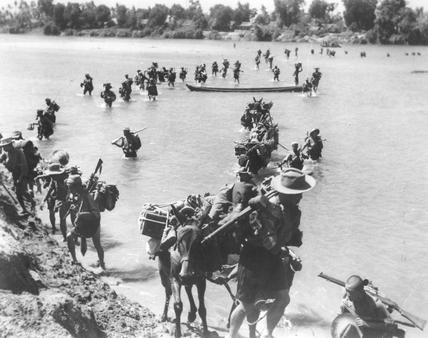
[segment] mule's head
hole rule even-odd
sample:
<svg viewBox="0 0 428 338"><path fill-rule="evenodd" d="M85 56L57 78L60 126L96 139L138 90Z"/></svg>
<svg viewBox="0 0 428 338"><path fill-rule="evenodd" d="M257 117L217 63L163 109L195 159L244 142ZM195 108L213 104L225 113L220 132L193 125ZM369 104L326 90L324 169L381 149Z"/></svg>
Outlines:
<svg viewBox="0 0 428 338"><path fill-rule="evenodd" d="M177 242L176 251L180 259L180 271L178 276L183 284L189 284L201 272L200 268L202 260L202 244L201 246L202 235L201 230L196 225L192 224L190 225L186 225L177 229Z"/></svg>

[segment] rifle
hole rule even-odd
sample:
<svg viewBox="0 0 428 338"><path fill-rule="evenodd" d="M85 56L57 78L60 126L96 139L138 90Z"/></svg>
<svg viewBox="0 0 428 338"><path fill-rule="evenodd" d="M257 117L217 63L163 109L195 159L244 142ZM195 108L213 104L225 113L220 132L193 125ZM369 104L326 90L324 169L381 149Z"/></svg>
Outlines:
<svg viewBox="0 0 428 338"><path fill-rule="evenodd" d="M89 179L88 186L88 192L91 192L94 188L97 181L95 178L95 177L98 172L101 174L102 170L102 166L103 162L102 159L99 159L96 166L94 171L91 175Z"/></svg>
<svg viewBox="0 0 428 338"><path fill-rule="evenodd" d="M285 149L285 150L289 151L289 149L280 143L278 141L278 145Z"/></svg>
<svg viewBox="0 0 428 338"><path fill-rule="evenodd" d="M426 324L426 320L418 317L406 311L400 307L397 303L386 297L384 297L378 294L376 289L365 288L365 292L371 296L378 298L381 302L389 308L396 310L401 315L405 318L409 320L413 325L423 331ZM318 276L340 286L345 287L345 283L342 281L333 277L327 275L321 272ZM397 322L401 324L403 323Z"/></svg>
<svg viewBox="0 0 428 338"><path fill-rule="evenodd" d="M223 231L229 227L241 218L250 214L253 210L254 212L255 208L249 206L244 209L234 216L228 221L222 225L214 231L202 239L201 243L203 244L206 242L210 240L219 233ZM278 194L277 192L272 190L273 191L270 191L265 195L268 199Z"/></svg>
<svg viewBox="0 0 428 338"><path fill-rule="evenodd" d="M148 128L149 127L146 127L139 130L130 132L132 133L130 134L137 134L142 131ZM121 139L125 137L123 136L122 136L118 137L119 138L113 140L111 143L113 144L120 140Z"/></svg>

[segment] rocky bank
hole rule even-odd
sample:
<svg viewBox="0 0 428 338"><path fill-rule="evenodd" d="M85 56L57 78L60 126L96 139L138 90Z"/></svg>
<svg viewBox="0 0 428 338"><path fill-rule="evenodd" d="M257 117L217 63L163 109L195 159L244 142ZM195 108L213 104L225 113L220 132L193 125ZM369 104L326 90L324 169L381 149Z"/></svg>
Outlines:
<svg viewBox="0 0 428 338"><path fill-rule="evenodd" d="M98 275L86 270L81 266L72 264L66 246L50 236L45 225L35 216L23 217L18 214L20 209L16 206L3 185L0 185L0 328L0 337L159 337L154 331L158 325L155 315L146 308L119 295L100 279ZM12 186L8 174L0 167L0 180L13 195Z"/></svg>

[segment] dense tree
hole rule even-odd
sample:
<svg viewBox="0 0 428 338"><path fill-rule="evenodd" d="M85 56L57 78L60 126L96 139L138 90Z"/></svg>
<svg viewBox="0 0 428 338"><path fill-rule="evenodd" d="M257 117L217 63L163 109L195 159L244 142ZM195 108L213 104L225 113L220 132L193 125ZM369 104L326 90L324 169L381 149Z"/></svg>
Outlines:
<svg viewBox="0 0 428 338"><path fill-rule="evenodd" d="M255 23L262 25L266 25L270 23L270 17L264 5L262 5L261 8L260 13L256 16L255 21Z"/></svg>
<svg viewBox="0 0 428 338"><path fill-rule="evenodd" d="M86 28L84 29L90 28L97 27L96 18L96 6L93 1L89 2L81 5L81 10L79 22L81 28Z"/></svg>
<svg viewBox="0 0 428 338"><path fill-rule="evenodd" d="M381 43L388 43L391 36L399 32L399 24L401 21L406 8L405 0L383 0L379 5L376 11L376 18L375 22L377 35Z"/></svg>
<svg viewBox="0 0 428 338"><path fill-rule="evenodd" d="M204 14L201 6L199 0L189 0L190 5L189 6L186 12L187 12L187 18L192 20L197 28L199 29L203 29L207 27L208 25L207 19Z"/></svg>
<svg viewBox="0 0 428 338"><path fill-rule="evenodd" d="M137 12L134 6L132 8L128 10L127 15L126 27L133 29L136 29L138 26L138 21Z"/></svg>
<svg viewBox="0 0 428 338"><path fill-rule="evenodd" d="M374 25L376 5L377 5L377 0L342 0L345 8L344 15L345 22L348 27L352 30L356 31L361 30L367 30L372 29Z"/></svg>
<svg viewBox="0 0 428 338"><path fill-rule="evenodd" d="M255 10L251 9L248 3L242 4L239 1L237 7L234 11L233 9L233 13L232 20L236 22L235 23L236 25L240 25L241 23L245 21L249 21L251 17L255 16Z"/></svg>
<svg viewBox="0 0 428 338"><path fill-rule="evenodd" d="M233 11L231 7L222 5L223 4L218 4L210 8L210 25L212 29L220 31L229 31L233 15Z"/></svg>
<svg viewBox="0 0 428 338"><path fill-rule="evenodd" d="M301 16L303 12L302 7L304 3L304 0L274 0L275 12L276 17L279 19L279 26L290 26L291 24L298 23Z"/></svg>
<svg viewBox="0 0 428 338"><path fill-rule="evenodd" d="M79 3L67 3L67 4L64 11L64 19L67 23L68 28L80 29L81 25L81 17L82 11L80 7Z"/></svg>
<svg viewBox="0 0 428 338"><path fill-rule="evenodd" d="M148 25L152 27L156 27L163 26L164 25L168 15L169 11L168 7L165 6L165 5L157 4L152 8L151 9L148 17L149 21Z"/></svg>
<svg viewBox="0 0 428 338"><path fill-rule="evenodd" d="M177 20L181 19L185 19L186 15L186 11L185 8L178 4L173 4L169 10L169 14L175 19Z"/></svg>
<svg viewBox="0 0 428 338"><path fill-rule="evenodd" d="M38 8L40 12L40 13L44 14L49 17L52 17L53 13L54 6L53 4L53 0L38 0Z"/></svg>
<svg viewBox="0 0 428 338"><path fill-rule="evenodd" d="M107 6L103 5L100 5L96 7L95 14L95 19L99 27L102 27L103 25L111 20L111 12L109 8Z"/></svg>
<svg viewBox="0 0 428 338"><path fill-rule="evenodd" d="M123 5L116 5L116 9L115 10L117 23L119 27L125 27L125 26L127 22L127 7Z"/></svg>
<svg viewBox="0 0 428 338"><path fill-rule="evenodd" d="M63 29L65 28L67 23L66 22L64 16L65 9L65 5L61 3L57 3L54 8L53 13L53 20L56 26L57 26L61 29Z"/></svg>
<svg viewBox="0 0 428 338"><path fill-rule="evenodd" d="M309 13L310 17L315 19L322 20L328 20L330 17L330 13L334 11L335 7L335 3L330 3L324 0L313 0L309 8Z"/></svg>

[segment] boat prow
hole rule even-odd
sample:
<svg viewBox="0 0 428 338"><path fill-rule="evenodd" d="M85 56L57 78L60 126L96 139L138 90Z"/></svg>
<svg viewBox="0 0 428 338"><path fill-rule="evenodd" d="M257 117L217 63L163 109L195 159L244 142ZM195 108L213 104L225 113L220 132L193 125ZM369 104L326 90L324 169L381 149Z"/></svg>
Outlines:
<svg viewBox="0 0 428 338"><path fill-rule="evenodd" d="M207 87L193 86L186 83L187 88L191 91L204 92L302 92L302 86L298 86L276 87Z"/></svg>

